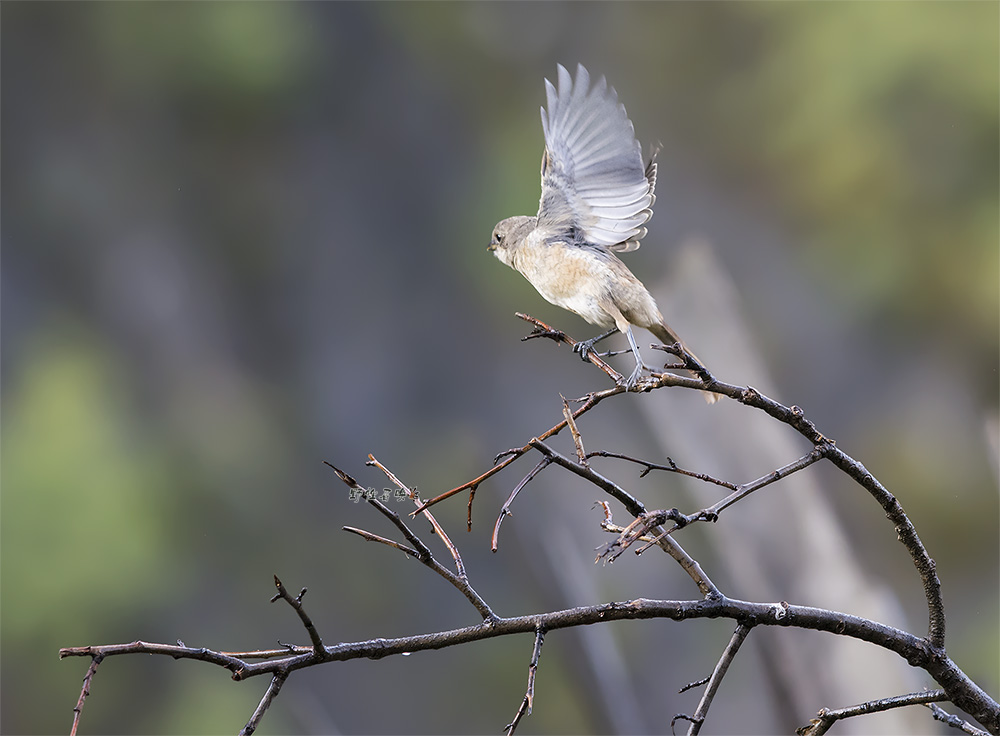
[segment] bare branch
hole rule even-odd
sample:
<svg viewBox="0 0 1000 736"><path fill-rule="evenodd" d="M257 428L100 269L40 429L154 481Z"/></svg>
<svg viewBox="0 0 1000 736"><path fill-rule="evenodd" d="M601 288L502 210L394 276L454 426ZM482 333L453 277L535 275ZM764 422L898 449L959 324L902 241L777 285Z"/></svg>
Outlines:
<svg viewBox="0 0 1000 736"><path fill-rule="evenodd" d="M71 736L76 736L82 714L82 710L86 699L89 696L91 683L99 665L103 660L104 654L93 655L92 661L83 680L81 692L77 703L73 709L74 715L71 731Z"/></svg>
<svg viewBox="0 0 1000 736"><path fill-rule="evenodd" d="M856 705L834 710L824 708L818 712L817 717L807 725L796 730L797 736L821 736L827 732L835 722L841 719L885 711L901 707L945 701L949 699L944 690L932 690L913 693L870 701Z"/></svg>
<svg viewBox="0 0 1000 736"><path fill-rule="evenodd" d="M367 502L393 523L401 532L408 541L412 544L416 551L416 557L423 562L433 558L431 550L403 521L396 512L393 511L377 499L369 498Z"/></svg>
<svg viewBox="0 0 1000 736"><path fill-rule="evenodd" d="M526 485L540 472L551 463L551 459L544 457L516 486L502 507L496 521L492 538L492 551L496 552L498 548L498 538L500 527L505 517L511 515L510 508L515 498Z"/></svg>
<svg viewBox="0 0 1000 736"><path fill-rule="evenodd" d="M865 641L896 653L912 666L924 668L943 686L953 703L961 695L971 707L959 705L994 734L1000 733L1000 704L969 680L953 661L923 639L896 628L846 613L781 603L759 603L731 599L721 595L694 601L678 601L639 599L487 621L469 627L394 639L380 639L327 646L322 661L311 650L265 661L252 663L211 650L138 641L127 644L67 648L60 650L60 657L81 656L104 657L139 653L165 655L180 659L194 659L213 663L231 670L235 680L296 670L328 661L343 661L361 658L377 658L417 651L438 649L501 636L534 632L539 624L547 631L611 621L662 618L675 620L728 618L747 625L788 626L837 634Z"/></svg>
<svg viewBox="0 0 1000 736"><path fill-rule="evenodd" d="M428 511L424 509L423 514L431 524L435 532L441 539L448 549L454 560L458 577L463 580L467 578L464 564L458 549L433 515ZM395 484L401 489L405 491L408 497L413 500L416 506L421 507L421 503L417 494L400 481L395 475L379 462L373 455L369 454L369 460L367 464L376 466ZM395 517L394 512L386 510Z"/></svg>
<svg viewBox="0 0 1000 736"><path fill-rule="evenodd" d="M519 318L535 325L535 330L530 334L522 339L522 341L542 337L553 339L557 343L563 342L573 347L578 343L562 331L554 328L535 318L523 313L514 313ZM622 383L624 377L599 357L595 351L591 350L587 355L588 360L607 374L617 385Z"/></svg>
<svg viewBox="0 0 1000 736"><path fill-rule="evenodd" d="M728 644L711 675L704 693L693 717L688 732L688 736L696 736L700 731L712 702L731 663L751 630L751 626L741 622L736 628Z"/></svg>
<svg viewBox="0 0 1000 736"><path fill-rule="evenodd" d="M513 735L522 717L531 714L533 705L535 678L545 633L545 629L540 625L536 627L533 650L529 666L527 689L521 704L512 722L507 725L504 730L509 736Z"/></svg>
<svg viewBox="0 0 1000 736"><path fill-rule="evenodd" d="M570 410L568 401L563 396L563 415L570 430L578 458L581 465L585 467L589 467L587 456L582 443L582 437L577 427L574 419Z"/></svg>
<svg viewBox="0 0 1000 736"><path fill-rule="evenodd" d="M587 454L587 458L604 457L621 459L645 466L639 477L644 477L653 470L671 472L694 478L733 490L738 488L737 484L727 481L715 478L706 474L683 469L676 465L672 459L667 458L667 465L654 463L629 456L624 454L604 451L594 451Z"/></svg>
<svg viewBox="0 0 1000 736"><path fill-rule="evenodd" d="M287 673L281 672L277 672L273 676L265 693L248 722L240 732L240 736L249 736L254 733L263 716L277 695L287 677Z"/></svg>
<svg viewBox="0 0 1000 736"><path fill-rule="evenodd" d="M927 706L931 711L935 720L941 721L952 727L972 736L989 736L986 732L975 727L963 719L948 713L934 703L927 703Z"/></svg>
<svg viewBox="0 0 1000 736"><path fill-rule="evenodd" d="M420 558L420 553L415 550L395 541L355 527L344 526L341 530L360 536L368 541L377 542L392 547L418 559Z"/></svg>
<svg viewBox="0 0 1000 736"><path fill-rule="evenodd" d="M712 506L698 513L702 515L717 517L720 512L741 500L755 491L760 489L807 467L824 458L824 449L816 446L810 453L749 483L738 486L733 494L721 500Z"/></svg>
<svg viewBox="0 0 1000 736"><path fill-rule="evenodd" d="M475 490L479 484L500 471L532 449L531 442L519 448L513 448L498 455L493 467L476 478L446 492L424 503L415 510L412 515L420 513L431 506L467 489ZM625 392L624 387L616 386L605 390L591 393L584 399L580 408L573 412L572 417L576 419L594 407L604 399ZM556 434L566 426L567 422L563 420L536 438L540 440L544 440ZM507 456L501 463L495 464L503 456Z"/></svg>
<svg viewBox="0 0 1000 736"><path fill-rule="evenodd" d="M499 619L482 597L472 587L466 576L455 574L435 559L428 546L413 533L396 513L377 500L369 498L368 502L397 526L416 549L412 549L396 542L369 532L351 527L343 527L343 530L356 534L370 541L382 543L400 550L413 557L445 579L460 591L472 604L485 620L493 621Z"/></svg>
<svg viewBox="0 0 1000 736"><path fill-rule="evenodd" d="M559 465L588 480L621 502L631 514L638 517L645 513L645 506L619 486L590 468L584 467L549 447L539 439L534 438L530 444ZM657 543L666 552L676 560L694 581L705 597L721 596L721 592L704 572L698 562L689 556L678 543L667 536L663 536Z"/></svg>
<svg viewBox="0 0 1000 736"><path fill-rule="evenodd" d="M302 588L298 595L294 598L289 594L276 574L274 576L274 582L278 592L271 600L272 603L280 598L284 600L294 609L308 633L313 646L314 653L319 656L324 652L325 648L321 638L318 632L307 613L306 613L302 604L302 599L307 591L307 588Z"/></svg>

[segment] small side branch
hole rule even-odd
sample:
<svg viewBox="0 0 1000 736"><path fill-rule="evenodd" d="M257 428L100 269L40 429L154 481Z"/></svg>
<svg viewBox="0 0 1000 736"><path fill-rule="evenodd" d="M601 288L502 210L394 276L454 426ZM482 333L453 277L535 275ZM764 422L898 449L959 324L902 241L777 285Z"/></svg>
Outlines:
<svg viewBox="0 0 1000 736"><path fill-rule="evenodd" d="M817 717L807 725L796 730L797 736L822 736L839 720L847 718L875 713L912 705L922 705L950 700L944 690L934 690L913 693L870 701L856 705L834 710L824 708L818 712Z"/></svg>
<svg viewBox="0 0 1000 736"><path fill-rule="evenodd" d="M644 505L621 487L598 473L591 468L583 466L551 448L538 438L533 438L529 444L555 463L588 480L622 503L631 515L638 517L646 514ZM696 584L703 595L707 597L717 597L723 595L696 561L675 541L668 536L661 534L661 538L657 540L657 544L680 564ZM655 530L659 533L663 530Z"/></svg>
<svg viewBox="0 0 1000 736"><path fill-rule="evenodd" d="M513 448L498 455L492 468L474 479L424 502L411 515L417 515L430 507L456 494L466 490L475 491L481 483L499 472L532 449L530 442L519 448ZM572 417L576 419L593 408L604 399L625 392L624 387L616 386L605 390L589 394L582 402L581 406L572 413ZM543 440L555 435L568 425L565 419L534 439Z"/></svg>
<svg viewBox="0 0 1000 736"><path fill-rule="evenodd" d="M413 533L396 513L376 499L368 498L368 503L374 507L394 524L415 547L411 548L394 541L357 528L345 526L343 530L356 534L369 541L381 543L399 550L413 557L449 582L465 596L485 620L492 621L499 619L486 602L473 588L465 575L456 574L437 561L426 544Z"/></svg>
<svg viewBox="0 0 1000 736"><path fill-rule="evenodd" d="M459 550L436 519L430 512L426 510L422 512L424 516L431 524L435 532L448 549L454 560L458 577L463 580L467 580L465 568ZM388 479L405 492L410 499L414 501L415 505L420 507L421 503L417 494L400 481L397 477L376 459L373 455L369 454L369 460L367 464L376 466L386 475Z"/></svg>
<svg viewBox="0 0 1000 736"><path fill-rule="evenodd" d="M254 733L265 713L277 695L288 676L288 672L277 672L273 676L265 693L248 722L240 732L240 736L249 736Z"/></svg>
<svg viewBox="0 0 1000 736"><path fill-rule="evenodd" d="M294 599L288 592L278 577L274 574L274 582L278 592L271 599L271 603L276 602L279 598L285 600L296 612L307 631L313 646L313 652L318 657L322 657L325 651L325 647L318 632L303 606L302 599L308 590L304 586Z"/></svg>
<svg viewBox="0 0 1000 736"><path fill-rule="evenodd" d="M644 468L638 477L642 478L654 470L674 473L690 477L723 487L734 491L738 489L737 484L710 476L705 474L680 468L672 459L667 458L667 464L659 464L632 457L624 454L605 451L594 451L587 454L588 459L594 457L604 457L621 459L644 466Z"/></svg>
<svg viewBox="0 0 1000 736"><path fill-rule="evenodd" d="M589 467L587 456L582 441L582 436L577 427L574 419L570 410L568 401L563 396L563 415L568 427L569 427L579 461L582 466Z"/></svg>
<svg viewBox="0 0 1000 736"><path fill-rule="evenodd" d="M751 482L738 486L734 492L707 509L702 510L699 514L717 517L720 512L754 492L813 464L824 458L824 449L818 446L802 457Z"/></svg>
<svg viewBox="0 0 1000 736"><path fill-rule="evenodd" d="M505 503L501 508L500 512L496 521L492 538L492 552L498 551L498 537L501 525L505 517L511 515L510 508L515 498L526 485L552 461L545 456L515 487Z"/></svg>
<svg viewBox="0 0 1000 736"><path fill-rule="evenodd" d="M523 716L531 714L533 705L534 689L535 678L545 633L544 627L540 623L535 630L535 637L533 650L529 666L527 689L521 704L513 720L504 729L508 736L513 736L517 726Z"/></svg>
<svg viewBox="0 0 1000 736"><path fill-rule="evenodd" d="M927 706L930 709L935 720L938 720L971 736L990 736L987 732L977 728L968 722L952 714L948 713L934 703L928 703Z"/></svg>
<svg viewBox="0 0 1000 736"><path fill-rule="evenodd" d="M98 654L93 656L92 661L83 680L81 692L77 703L73 709L74 715L71 731L71 736L76 736L82 714L82 710L86 699L89 696L91 683L96 673L98 667L103 660L104 654Z"/></svg>
<svg viewBox="0 0 1000 736"><path fill-rule="evenodd" d="M727 646L714 669L688 729L688 736L696 736L700 731L713 700L729 667L749 633L752 627L744 623L740 623L736 628Z"/></svg>
<svg viewBox="0 0 1000 736"><path fill-rule="evenodd" d="M535 329L528 335L521 340L524 341L536 338L549 338L558 343L565 343L573 347L578 343L564 332L548 325L540 320L523 313L514 313L517 317L534 325ZM590 362L603 371L618 385L623 381L624 377L602 359L594 350L587 352L587 358Z"/></svg>

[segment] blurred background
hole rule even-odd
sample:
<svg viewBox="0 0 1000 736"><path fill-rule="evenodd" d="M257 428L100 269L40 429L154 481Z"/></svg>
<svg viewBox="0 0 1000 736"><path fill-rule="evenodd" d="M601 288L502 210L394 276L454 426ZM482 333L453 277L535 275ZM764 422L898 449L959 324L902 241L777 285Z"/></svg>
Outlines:
<svg viewBox="0 0 1000 736"><path fill-rule="evenodd" d="M512 314L524 310L583 339L595 330L548 303L485 251L495 221L537 211L543 78L581 62L616 87L643 144L662 143L655 215L641 250L625 257L675 327L723 380L754 385L805 413L894 492L915 523L943 579L951 657L996 698L998 634L998 6L994 3L678 4L2 3L2 463L0 728L6 733L68 732L87 660L57 660L58 648L144 639L239 651L307 640L292 610L269 602L276 572L291 591L307 585L306 607L327 643L416 634L475 623L479 618L461 595L419 564L339 530L345 524L391 536L395 532L373 509L352 502L323 459L378 489L389 484L364 462L369 451L427 498L479 475L499 451L522 444L561 420L561 401L610 384L562 346L518 339L530 330ZM834 607L924 634L927 616L916 572L880 509L860 488L829 468L816 466L745 500L714 525L678 537L730 596ZM693 599L698 593L675 564L654 552L595 567L593 549L607 542L593 488L551 468L521 494L493 555L488 542L500 504L536 461L528 456L478 489L472 534L464 532L464 495L435 510L463 551L472 582L502 616L632 597ZM500 733L524 695L530 635L400 658L332 664L295 674L266 717L259 733ZM548 635L524 733L667 733L672 714L694 711L700 693L676 690L708 674L733 630L730 621L641 621ZM720 692L705 731L768 734L802 725L819 710L934 685L893 655L876 652L887 675L854 691L868 647L805 631L754 631ZM810 450L793 432L728 400L710 409L694 393L676 390L606 402L579 423L586 445L748 481ZM247 721L267 682L233 683L225 671L202 663L129 656L104 661L83 714L83 733L233 733ZM716 489L605 459L597 467L654 507L697 509L719 498ZM900 733L900 721L880 715L840 732ZM795 666L822 670L797 676L785 665L821 644L832 653ZM909 733L944 733L920 708L912 710Z"/></svg>

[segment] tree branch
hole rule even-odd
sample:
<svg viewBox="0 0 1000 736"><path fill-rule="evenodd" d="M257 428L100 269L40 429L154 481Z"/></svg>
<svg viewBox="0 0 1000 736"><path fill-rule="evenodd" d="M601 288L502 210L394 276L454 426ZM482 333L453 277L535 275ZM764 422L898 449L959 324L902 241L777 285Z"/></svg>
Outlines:
<svg viewBox="0 0 1000 736"><path fill-rule="evenodd" d="M688 736L695 736L699 734L713 700L729 667L746 638L750 632L751 627L744 623L739 623L710 677L704 693L692 719L688 732Z"/></svg>
<svg viewBox="0 0 1000 736"><path fill-rule="evenodd" d="M254 733L263 716L279 692L283 684L287 678L287 673L279 671L274 674L270 683L262 698L248 722L240 732L240 736L249 736Z"/></svg>
<svg viewBox="0 0 1000 736"><path fill-rule="evenodd" d="M513 735L522 717L531 714L533 703L535 678L545 633L545 629L540 625L536 626L533 650L529 666L527 689L521 704L512 722L507 725L504 730L509 736Z"/></svg>
<svg viewBox="0 0 1000 736"><path fill-rule="evenodd" d="M797 736L822 736L839 720L856 716L885 711L901 707L945 701L949 699L944 690L932 690L913 693L871 701L856 705L834 710L824 708L818 712L817 717L811 721L809 725L796 729Z"/></svg>
<svg viewBox="0 0 1000 736"><path fill-rule="evenodd" d="M307 613L306 613L302 604L302 599L307 591L307 589L303 587L297 596L293 599L287 591L277 575L274 575L274 582L278 592L271 600L272 604L280 598L284 600L295 610L306 630L312 643L314 653L320 655L324 650L324 645L318 632Z"/></svg>

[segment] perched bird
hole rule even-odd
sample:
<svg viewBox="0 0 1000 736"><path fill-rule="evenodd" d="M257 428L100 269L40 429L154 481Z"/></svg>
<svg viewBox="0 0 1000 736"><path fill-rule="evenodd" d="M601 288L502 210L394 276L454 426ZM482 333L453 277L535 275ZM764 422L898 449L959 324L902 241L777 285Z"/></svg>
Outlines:
<svg viewBox="0 0 1000 736"><path fill-rule="evenodd" d="M545 80L548 111L541 109L545 146L541 167L542 192L537 216L511 216L495 225L489 249L499 260L521 273L547 301L577 314L590 323L612 330L574 346L584 360L596 342L618 330L626 335L637 364L625 385L634 386L644 366L630 325L646 328L665 344L682 341L664 321L651 294L614 253L636 251L647 231L643 225L651 218L657 167L654 152L646 164L629 118L615 91L602 76L592 88L587 70L578 64L575 82L565 67L558 65L558 87Z"/></svg>

